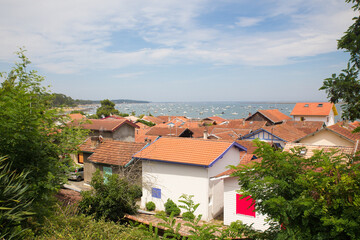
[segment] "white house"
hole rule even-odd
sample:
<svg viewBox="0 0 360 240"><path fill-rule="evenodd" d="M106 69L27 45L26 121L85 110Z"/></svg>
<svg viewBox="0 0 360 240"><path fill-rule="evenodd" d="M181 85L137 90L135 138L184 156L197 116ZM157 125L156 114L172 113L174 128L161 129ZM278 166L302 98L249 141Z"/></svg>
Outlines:
<svg viewBox="0 0 360 240"><path fill-rule="evenodd" d="M334 124L335 122L335 116L338 115L337 110L335 106L335 104L326 102L317 102L315 103L297 103L293 109L290 115L293 116L293 117L295 121L319 121L323 122L327 125L325 126L330 126Z"/></svg>
<svg viewBox="0 0 360 240"><path fill-rule="evenodd" d="M239 197L243 196L239 193L240 188L237 177L232 177L231 174L236 170L230 169L218 175L211 180L217 180L221 179L223 181L224 189L224 202L223 219L225 225L229 225L233 222L239 220L248 225L252 225L254 229L263 231L267 229L269 225L266 221L266 216L259 213L255 211L256 200L250 198L250 197L242 199ZM247 165L259 160L255 158L253 154L246 153L242 153L240 157L240 164ZM255 200L255 205L253 204Z"/></svg>
<svg viewBox="0 0 360 240"><path fill-rule="evenodd" d="M156 204L156 210L164 210L164 204L169 198L177 204L179 197L183 194L194 195L193 201L200 204L195 214L202 214L202 220L211 220L222 212L224 204L223 200L223 183L221 179L210 181L211 178L225 171L228 165L239 165L240 151L246 151L246 148L235 142L189 138L161 137L145 148L133 156L142 160L143 195L141 201L141 207L144 208L147 202L152 201Z"/></svg>

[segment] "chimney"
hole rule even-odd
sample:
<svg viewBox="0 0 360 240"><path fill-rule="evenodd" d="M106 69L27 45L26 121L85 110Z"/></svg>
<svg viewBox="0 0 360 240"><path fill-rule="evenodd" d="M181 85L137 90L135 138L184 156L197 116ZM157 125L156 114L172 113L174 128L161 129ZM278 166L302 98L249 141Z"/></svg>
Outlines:
<svg viewBox="0 0 360 240"><path fill-rule="evenodd" d="M100 144L100 137L98 136L92 136L91 139L91 148L95 148L94 149Z"/></svg>
<svg viewBox="0 0 360 240"><path fill-rule="evenodd" d="M205 128L203 135L203 138L206 139L208 139L208 135L209 137L208 132Z"/></svg>

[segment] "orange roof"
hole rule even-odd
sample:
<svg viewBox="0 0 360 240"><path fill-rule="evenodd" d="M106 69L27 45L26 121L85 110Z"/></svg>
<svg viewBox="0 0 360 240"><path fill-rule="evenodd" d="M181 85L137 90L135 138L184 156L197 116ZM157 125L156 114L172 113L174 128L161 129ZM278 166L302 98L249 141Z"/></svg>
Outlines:
<svg viewBox="0 0 360 240"><path fill-rule="evenodd" d="M91 139L90 137L86 139L83 144L79 145L81 146L79 147L80 151L85 152L94 152L94 151L96 147L91 144Z"/></svg>
<svg viewBox="0 0 360 240"><path fill-rule="evenodd" d="M156 117L150 116L144 116L142 119L146 121L149 121L156 124L161 124L165 122L161 119Z"/></svg>
<svg viewBox="0 0 360 240"><path fill-rule="evenodd" d="M356 127L354 125L343 123L345 122L341 122L337 123L328 127L327 128L338 134L343 136L348 139L354 142L357 140L360 140L360 133L352 133L352 131L354 131Z"/></svg>
<svg viewBox="0 0 360 240"><path fill-rule="evenodd" d="M125 119L127 118L120 116L116 115L113 115L103 118L103 120L107 120L120 119Z"/></svg>
<svg viewBox="0 0 360 240"><path fill-rule="evenodd" d="M291 142L296 140L299 138L307 135L306 133L294 127L282 124L278 124L280 125L268 126L263 128L263 129L284 140L288 142Z"/></svg>
<svg viewBox="0 0 360 240"><path fill-rule="evenodd" d="M246 149L235 142L213 140L209 140L190 138L162 137L157 140L141 151L134 155L134 157L147 160L161 161L184 164L205 166L210 167L213 163L219 159L232 147L236 147L242 150Z"/></svg>
<svg viewBox="0 0 360 240"><path fill-rule="evenodd" d="M79 120L86 119L86 116L83 115L79 113L72 113L74 114L69 114L69 117L73 120Z"/></svg>
<svg viewBox="0 0 360 240"><path fill-rule="evenodd" d="M124 124L127 124L136 128L138 128L139 127L135 124L125 119L126 120L115 119L111 120L95 119L89 119L90 121L90 123L86 123L82 125L81 126L86 129L104 131L109 131L113 132L114 131L118 128Z"/></svg>
<svg viewBox="0 0 360 240"><path fill-rule="evenodd" d="M244 152L241 152L243 153L240 153L240 162L238 166L236 167L246 166L250 165L256 162L261 162L262 158L254 158L254 156L255 155ZM232 168L228 170L221 173L214 177L218 177L227 176L227 177L237 171L236 169L232 169Z"/></svg>
<svg viewBox="0 0 360 240"><path fill-rule="evenodd" d="M218 116L214 116L206 118L203 119L204 121L209 120L216 122L216 124L219 124L226 121L227 120L223 118Z"/></svg>
<svg viewBox="0 0 360 240"><path fill-rule="evenodd" d="M112 140L106 140L97 146L94 152L88 159L93 162L106 164L123 166L127 164L131 160L133 155L142 149L146 144L142 143L127 142Z"/></svg>
<svg viewBox="0 0 360 240"><path fill-rule="evenodd" d="M292 119L292 118L279 111L278 109L272 109L268 110L259 110L257 111L271 121L275 123L281 122L285 120L289 120Z"/></svg>
<svg viewBox="0 0 360 240"><path fill-rule="evenodd" d="M314 132L322 128L324 124L324 122L318 121L287 121L281 124L286 125L294 127L301 131L306 133L309 134Z"/></svg>
<svg viewBox="0 0 360 240"><path fill-rule="evenodd" d="M336 115L338 114L335 106L333 103L325 102L317 102L315 103L296 103L296 104L292 111L290 115L295 116L326 116L330 114L331 110L333 110L335 116Z"/></svg>
<svg viewBox="0 0 360 240"><path fill-rule="evenodd" d="M157 127L153 127L147 131L145 135L158 136L179 136L187 130L189 129L185 128L176 128L178 127L171 128Z"/></svg>
<svg viewBox="0 0 360 240"><path fill-rule="evenodd" d="M254 131L265 126L266 126L267 121L244 121L244 119L233 119L231 120L227 120L226 123L219 125L215 126L218 128L219 127L229 128L244 129L250 129L253 131Z"/></svg>

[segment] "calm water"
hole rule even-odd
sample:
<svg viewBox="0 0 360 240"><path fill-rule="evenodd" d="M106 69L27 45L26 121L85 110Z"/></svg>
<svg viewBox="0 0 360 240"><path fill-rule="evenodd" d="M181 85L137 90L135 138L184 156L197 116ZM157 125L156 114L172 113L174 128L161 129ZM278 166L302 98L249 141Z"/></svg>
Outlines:
<svg viewBox="0 0 360 240"><path fill-rule="evenodd" d="M147 115L151 114L155 116L161 115L184 116L191 118L203 118L213 116L219 116L228 119L237 119L247 117L250 113L254 113L258 110L267 109L279 109L283 113L289 116L296 103L270 103L224 102L177 102L175 103L157 103L135 104L118 104L114 107L121 112L130 114L134 111L136 116L143 114ZM92 114L96 112L96 106L88 112ZM340 106L336 106L340 116Z"/></svg>

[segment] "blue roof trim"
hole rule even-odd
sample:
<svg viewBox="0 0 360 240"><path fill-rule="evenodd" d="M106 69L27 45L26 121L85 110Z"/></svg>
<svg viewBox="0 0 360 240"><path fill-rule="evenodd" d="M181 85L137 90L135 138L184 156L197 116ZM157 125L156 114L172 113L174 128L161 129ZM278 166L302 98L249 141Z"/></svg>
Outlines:
<svg viewBox="0 0 360 240"><path fill-rule="evenodd" d="M261 128L259 129L258 129L255 131L251 133L245 135L240 139L242 140L250 137L261 132L262 131L263 131L269 134L282 141L287 142L287 141L277 136L262 128Z"/></svg>
<svg viewBox="0 0 360 240"><path fill-rule="evenodd" d="M126 168L127 167L135 160L134 155L138 153L150 145L152 143L147 143L143 148L134 154L132 155L131 159L124 167Z"/></svg>
<svg viewBox="0 0 360 240"><path fill-rule="evenodd" d="M247 152L247 148L243 147L243 146L236 142L233 142L223 153L212 162L210 164L208 167L210 167L214 165L218 160L222 159L225 154L233 147L235 147L237 148L241 151L243 151Z"/></svg>

